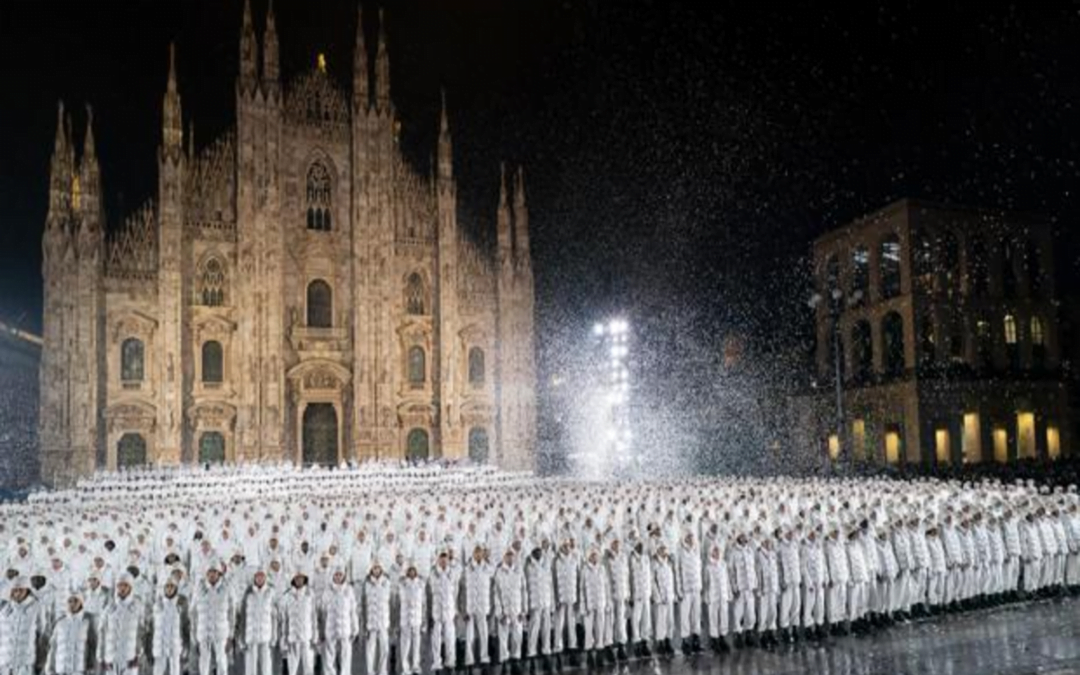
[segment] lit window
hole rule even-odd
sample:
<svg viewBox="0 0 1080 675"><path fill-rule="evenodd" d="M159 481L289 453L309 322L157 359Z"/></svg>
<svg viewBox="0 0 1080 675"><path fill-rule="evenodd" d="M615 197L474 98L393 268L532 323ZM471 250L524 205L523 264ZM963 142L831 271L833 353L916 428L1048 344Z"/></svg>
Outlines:
<svg viewBox="0 0 1080 675"><path fill-rule="evenodd" d="M1012 315L1005 315L1004 322L1005 340L1008 345L1015 345L1017 342L1017 330L1015 317Z"/></svg>
<svg viewBox="0 0 1080 675"><path fill-rule="evenodd" d="M1031 317L1031 334L1032 344L1036 346L1045 346L1045 338L1043 324L1039 317Z"/></svg>

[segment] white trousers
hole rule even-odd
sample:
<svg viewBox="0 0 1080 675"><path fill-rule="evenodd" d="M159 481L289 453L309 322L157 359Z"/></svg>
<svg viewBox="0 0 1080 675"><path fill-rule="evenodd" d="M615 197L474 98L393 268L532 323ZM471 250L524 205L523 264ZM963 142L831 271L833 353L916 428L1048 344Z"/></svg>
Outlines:
<svg viewBox="0 0 1080 675"><path fill-rule="evenodd" d="M421 627L415 626L401 625L399 629L399 654L400 668L402 675L418 675L421 671L421 650L422 634Z"/></svg>
<svg viewBox="0 0 1080 675"><path fill-rule="evenodd" d="M732 628L736 634L752 629L756 623L756 611L754 593L751 591L736 592L733 605Z"/></svg>
<svg viewBox="0 0 1080 675"><path fill-rule="evenodd" d="M614 644L623 645L627 643L627 602L615 600L609 607L605 621L605 645L610 645Z"/></svg>
<svg viewBox="0 0 1080 675"><path fill-rule="evenodd" d="M389 647L389 631L385 629L369 629L366 634L365 655L366 675L387 675L388 671Z"/></svg>
<svg viewBox="0 0 1080 675"><path fill-rule="evenodd" d="M802 626L805 628L812 628L824 624L825 618L826 596L826 592L825 588L820 586L808 587L804 586L802 594Z"/></svg>
<svg viewBox="0 0 1080 675"><path fill-rule="evenodd" d="M701 609L700 590L696 592L690 592L683 597L678 606L679 614L679 621L680 637L684 639L692 636L701 635Z"/></svg>
<svg viewBox="0 0 1080 675"><path fill-rule="evenodd" d="M200 643L199 648L199 671L200 675L208 675L215 670L218 675L228 675L229 671L229 664L226 646L226 641L221 641ZM213 662L213 670L210 663Z"/></svg>
<svg viewBox="0 0 1080 675"><path fill-rule="evenodd" d="M467 617L465 628L466 635L465 660L465 666L472 666L474 662L474 644L478 643L479 664L489 664L489 628L487 614L474 614Z"/></svg>
<svg viewBox="0 0 1080 675"><path fill-rule="evenodd" d="M656 641L665 640L671 640L674 636L674 606L670 601L665 603L658 603L654 605L654 637Z"/></svg>
<svg viewBox="0 0 1080 675"><path fill-rule="evenodd" d="M321 646L322 670L323 675L352 675L352 640L325 640ZM340 666L338 661L340 656Z"/></svg>
<svg viewBox="0 0 1080 675"><path fill-rule="evenodd" d="M534 657L541 653L545 655L551 654L551 612L549 608L535 608L530 611L528 619L528 638L527 653L528 657ZM538 648L543 651L538 653Z"/></svg>
<svg viewBox="0 0 1080 675"><path fill-rule="evenodd" d="M287 649L287 654L286 658L288 667L288 675L297 675L302 672L305 675L314 675L314 655L312 647L306 643L289 643Z"/></svg>
<svg viewBox="0 0 1080 675"><path fill-rule="evenodd" d="M763 592L757 598L757 629L759 632L764 631L773 631L777 628L779 593L773 592Z"/></svg>
<svg viewBox="0 0 1080 675"><path fill-rule="evenodd" d="M260 644L247 645L244 655L245 667L245 675L272 675L274 667L273 653L269 643L262 643Z"/></svg>
<svg viewBox="0 0 1080 675"><path fill-rule="evenodd" d="M587 651L603 648L605 615L605 610L592 610L584 613L583 623L584 627L584 649Z"/></svg>
<svg viewBox="0 0 1080 675"><path fill-rule="evenodd" d="M504 663L511 658L515 660L520 659L521 654L522 628L520 619L516 616L512 617L504 618L499 621L498 628L499 654L500 662Z"/></svg>
<svg viewBox="0 0 1080 675"><path fill-rule="evenodd" d="M650 599L647 598L633 602L631 607L630 636L631 641L635 643L646 642L652 639L652 616Z"/></svg>
<svg viewBox="0 0 1080 675"><path fill-rule="evenodd" d="M780 596L779 627L783 630L799 624L801 598L800 587L792 585L783 589Z"/></svg>
<svg viewBox="0 0 1080 675"><path fill-rule="evenodd" d="M565 634L565 648L574 651L577 647L576 625L573 606L568 604L558 604L555 610L555 617L554 628L555 632L554 641L554 650L561 653L564 649L564 632Z"/></svg>
<svg viewBox="0 0 1080 675"><path fill-rule="evenodd" d="M847 612L848 596L848 585L845 583L835 583L829 587L827 594L826 611L828 622L834 624L842 622L848 618Z"/></svg>
<svg viewBox="0 0 1080 675"><path fill-rule="evenodd" d="M454 619L435 620L430 632L432 663L432 670L438 670L444 667L451 668L456 667L456 632ZM444 644L446 655L444 660L443 653Z"/></svg>
<svg viewBox="0 0 1080 675"><path fill-rule="evenodd" d="M727 636L730 629L729 625L730 619L730 602L719 601L706 604L706 618L708 626L708 634L710 638L718 638Z"/></svg>

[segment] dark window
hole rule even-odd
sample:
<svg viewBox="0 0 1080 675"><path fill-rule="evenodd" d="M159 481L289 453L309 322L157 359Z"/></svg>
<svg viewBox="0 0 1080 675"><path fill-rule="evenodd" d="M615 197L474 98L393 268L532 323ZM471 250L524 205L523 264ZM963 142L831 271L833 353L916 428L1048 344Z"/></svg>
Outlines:
<svg viewBox="0 0 1080 675"><path fill-rule="evenodd" d="M968 267L971 278L970 282L972 291L975 295L986 296L989 292L990 281L988 251L985 241L979 237L972 242Z"/></svg>
<svg viewBox="0 0 1080 675"><path fill-rule="evenodd" d="M860 246L855 248L852 255L851 284L851 300L853 305L863 304L869 291L869 279L870 275L869 266L869 251L866 247Z"/></svg>
<svg viewBox="0 0 1080 675"><path fill-rule="evenodd" d="M882 334L884 345L883 353L885 362L885 368L887 375L894 377L902 375L905 369L903 318L896 312L889 312L882 321Z"/></svg>
<svg viewBox="0 0 1080 675"><path fill-rule="evenodd" d="M406 310L409 315L424 315L426 303L425 298L426 294L423 280L419 273L413 273L408 278L406 288Z"/></svg>
<svg viewBox="0 0 1080 675"><path fill-rule="evenodd" d="M913 252L914 278L920 292L927 294L932 293L935 272L933 247L930 239L926 232L920 231L915 234Z"/></svg>
<svg viewBox="0 0 1080 675"><path fill-rule="evenodd" d="M901 249L899 238L894 234L887 237L882 241L880 251L880 279L881 295L884 300L899 296L901 289Z"/></svg>
<svg viewBox="0 0 1080 675"><path fill-rule="evenodd" d="M198 300L203 306L216 307L225 305L225 290L226 278L224 266L221 260L215 256L205 261L199 279L199 289Z"/></svg>
<svg viewBox="0 0 1080 675"><path fill-rule="evenodd" d="M937 344L933 315L928 312L922 316L919 326L920 344L920 352L919 357L921 365L929 365L936 361Z"/></svg>
<svg viewBox="0 0 1080 675"><path fill-rule="evenodd" d="M852 331L852 346L854 361L854 375L856 382L861 384L869 382L872 378L873 368L873 357L872 328L868 321L863 320L856 323Z"/></svg>
<svg viewBox="0 0 1080 675"><path fill-rule="evenodd" d="M1017 287L1016 253L1014 249L1014 245L1010 242L1005 242L1002 251L1002 289L1003 295L1007 298L1012 298L1016 297Z"/></svg>
<svg viewBox="0 0 1080 675"><path fill-rule="evenodd" d="M832 291L836 290L840 288L840 263L838 259L835 255L830 255L826 261L823 294L827 296L831 295Z"/></svg>
<svg viewBox="0 0 1080 675"><path fill-rule="evenodd" d="M1044 326L1041 318L1037 316L1033 316L1030 323L1033 366L1037 369L1045 368L1046 360L1046 342Z"/></svg>
<svg viewBox="0 0 1080 675"><path fill-rule="evenodd" d="M422 461L426 460L430 457L429 436L427 431L423 429L412 429L407 436L407 448L406 452L408 461Z"/></svg>
<svg viewBox="0 0 1080 675"><path fill-rule="evenodd" d="M123 342L121 349L121 378L123 382L135 383L144 381L144 346L142 341L136 338L129 338Z"/></svg>
<svg viewBox="0 0 1080 675"><path fill-rule="evenodd" d="M483 385L485 381L485 354L482 349L475 347L469 351L468 360L468 376L470 384L477 386Z"/></svg>
<svg viewBox="0 0 1080 675"><path fill-rule="evenodd" d="M147 463L147 453L146 440L139 434L133 433L123 434L118 443L117 450L117 465L124 468L142 466Z"/></svg>
<svg viewBox="0 0 1080 675"><path fill-rule="evenodd" d="M482 464L487 463L489 454L489 439L487 430L481 427L471 428L469 434L468 445L469 459L476 464Z"/></svg>
<svg viewBox="0 0 1080 675"><path fill-rule="evenodd" d="M951 231L947 231L942 234L939 242L940 256L940 272L943 288L950 298L960 293L960 273L959 246L957 238Z"/></svg>
<svg viewBox="0 0 1080 675"><path fill-rule="evenodd" d="M1040 252L1036 243L1032 240L1028 240L1025 249L1025 270L1028 278L1029 292L1031 296L1038 296L1042 290L1042 271L1040 263Z"/></svg>
<svg viewBox="0 0 1080 675"><path fill-rule="evenodd" d="M216 341L208 341L202 345L202 378L203 382L213 384L223 382L223 352L222 345Z"/></svg>
<svg viewBox="0 0 1080 675"><path fill-rule="evenodd" d="M226 457L225 450L225 440L222 434L218 432L206 432L200 437L199 448L199 458L198 460L200 464L216 464L223 463Z"/></svg>
<svg viewBox="0 0 1080 675"><path fill-rule="evenodd" d="M324 280L315 280L309 284L307 292L307 325L311 328L330 328L332 324L333 307L332 302L332 293L329 285Z"/></svg>
<svg viewBox="0 0 1080 675"><path fill-rule="evenodd" d="M306 202L307 206L307 223L308 229L319 231L331 231L332 187L331 175L325 164L320 161L315 161L309 168L307 176Z"/></svg>
<svg viewBox="0 0 1080 675"><path fill-rule="evenodd" d="M426 355L424 349L418 346L413 346L408 353L408 382L415 388L423 386L426 380Z"/></svg>

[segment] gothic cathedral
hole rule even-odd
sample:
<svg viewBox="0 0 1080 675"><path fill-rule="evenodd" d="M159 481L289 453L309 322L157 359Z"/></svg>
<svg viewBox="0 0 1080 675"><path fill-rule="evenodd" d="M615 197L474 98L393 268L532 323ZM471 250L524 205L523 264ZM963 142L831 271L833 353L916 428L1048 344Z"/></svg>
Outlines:
<svg viewBox="0 0 1080 675"><path fill-rule="evenodd" d="M282 85L274 10L268 12L260 50L249 5L245 3L240 49L236 128L205 147L195 149L191 132L185 135L173 53L165 92L157 194L107 237L91 118L79 154L62 104L51 165L50 201L44 238L44 348L40 373L40 438L43 482L60 486L97 469L201 462L282 461L329 464L372 458L468 458L516 470L533 468L535 439L534 288L523 172L504 170L497 209L497 246L489 253L459 227L451 138L444 100L436 158L429 178L412 168L399 150L385 29L381 24L374 65L370 65L362 27L358 27L351 98L330 80L322 58L312 71Z"/></svg>

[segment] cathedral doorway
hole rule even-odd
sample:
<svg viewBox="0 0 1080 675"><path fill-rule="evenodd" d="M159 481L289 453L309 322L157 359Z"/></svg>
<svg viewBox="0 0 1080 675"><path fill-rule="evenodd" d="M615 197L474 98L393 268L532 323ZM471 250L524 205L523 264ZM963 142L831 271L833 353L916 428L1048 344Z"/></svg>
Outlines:
<svg viewBox="0 0 1080 675"><path fill-rule="evenodd" d="M222 463L226 460L225 444L225 440L222 434L218 432L205 432L200 438L198 460L200 464L215 464Z"/></svg>
<svg viewBox="0 0 1080 675"><path fill-rule="evenodd" d="M123 468L141 466L147 464L147 455L146 440L139 434L129 433L122 436L118 443L117 450L117 466Z"/></svg>
<svg viewBox="0 0 1080 675"><path fill-rule="evenodd" d="M484 464L488 462L489 448L489 440L487 430L481 427L477 427L470 430L468 441L468 449L470 461L476 464Z"/></svg>
<svg viewBox="0 0 1080 675"><path fill-rule="evenodd" d="M335 467L338 463L338 422L336 410L333 404L325 403L313 403L306 406L303 414L302 433L302 460L304 465L315 464Z"/></svg>
<svg viewBox="0 0 1080 675"><path fill-rule="evenodd" d="M406 459L411 462L418 461L424 461L430 458L429 440L429 436L427 431L423 429L413 429L408 435L407 440Z"/></svg>

